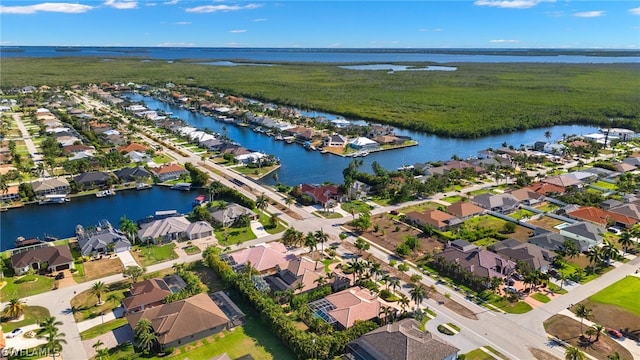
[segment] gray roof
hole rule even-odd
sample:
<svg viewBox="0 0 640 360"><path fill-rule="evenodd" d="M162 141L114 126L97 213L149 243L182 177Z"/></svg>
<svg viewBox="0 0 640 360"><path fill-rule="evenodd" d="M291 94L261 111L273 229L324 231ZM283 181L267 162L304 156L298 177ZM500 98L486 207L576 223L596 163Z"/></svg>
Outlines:
<svg viewBox="0 0 640 360"><path fill-rule="evenodd" d="M473 197L472 201L486 209L491 209L504 207L507 208L513 208L519 204L519 200L512 195L507 193L503 194L495 194L487 193Z"/></svg>
<svg viewBox="0 0 640 360"><path fill-rule="evenodd" d="M429 332L424 332L420 330L420 324L414 319L408 318L379 328L363 335L348 345L348 351L352 353L358 354L368 359L370 358L384 360L442 360L457 354L459 349L435 336Z"/></svg>
<svg viewBox="0 0 640 360"><path fill-rule="evenodd" d="M579 222L562 228L562 231L568 232L574 234L590 239L600 244L603 240L602 233L604 233L604 229L596 225L589 222Z"/></svg>
<svg viewBox="0 0 640 360"><path fill-rule="evenodd" d="M230 203L223 209L209 208L210 213L213 220L222 224L228 224L229 222L233 222L241 216L246 214L251 217L257 215L255 212L238 204Z"/></svg>
<svg viewBox="0 0 640 360"><path fill-rule="evenodd" d="M126 250L131 247L131 243L126 237L110 227L106 228L103 228L99 230L86 230L83 232L77 234L78 243L80 247L82 255L89 255L94 252L99 251L106 251L108 245L114 242L114 251L118 252L120 250Z"/></svg>
<svg viewBox="0 0 640 360"><path fill-rule="evenodd" d="M521 261L525 262L533 269L537 269L546 268L550 263L555 255L555 252L543 248L531 243L523 243L514 239L507 239L491 246L490 250L502 255L516 262Z"/></svg>
<svg viewBox="0 0 640 360"><path fill-rule="evenodd" d="M534 244L540 247L551 250L555 250L559 249L563 245L566 240L564 236L563 236L558 233L550 232L546 232L529 238L529 243Z"/></svg>
<svg viewBox="0 0 640 360"><path fill-rule="evenodd" d="M136 180L138 178L147 178L152 176L151 172L150 172L145 168L141 166L130 168L124 168L120 170L115 171L114 174L120 179L132 181Z"/></svg>

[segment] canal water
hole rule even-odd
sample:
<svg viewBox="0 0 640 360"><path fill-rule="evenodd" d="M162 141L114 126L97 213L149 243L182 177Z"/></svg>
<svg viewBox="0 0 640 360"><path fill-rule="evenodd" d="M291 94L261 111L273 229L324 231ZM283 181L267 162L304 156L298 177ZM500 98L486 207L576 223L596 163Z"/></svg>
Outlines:
<svg viewBox="0 0 640 360"><path fill-rule="evenodd" d="M105 218L116 227L122 215L134 220L142 219L160 210L176 210L185 213L191 210L192 199L198 195L199 191L185 192L156 187L146 191L120 191L117 196L98 199L92 196L81 198L73 198L71 202L60 205L32 205L0 213L0 246L2 250L13 247L16 237L42 237L46 235L62 238L72 236L76 225L90 226ZM143 101L151 109L167 110L196 128L207 128L215 132L222 132L225 125L229 137L246 147L258 151L273 154L281 160L282 166L278 171L279 181L291 185L297 185L303 183L342 182L342 171L352 159L306 150L300 145L286 143L253 131L249 128L226 124L209 117L138 94L128 94L133 101ZM418 141L420 146L373 153L363 159L363 170L370 171L372 162L376 161L389 170L406 164L450 159L454 155L464 158L475 155L480 151L490 147L500 147L503 142L516 146L545 140L544 133L550 130L554 139L561 138L563 134L584 134L598 131L595 127L574 125L535 129L474 139L460 139L446 138L397 128L396 134L409 136ZM332 120L336 115L317 112L304 112L305 116L324 116ZM272 185L274 181L271 176L264 178L264 184Z"/></svg>

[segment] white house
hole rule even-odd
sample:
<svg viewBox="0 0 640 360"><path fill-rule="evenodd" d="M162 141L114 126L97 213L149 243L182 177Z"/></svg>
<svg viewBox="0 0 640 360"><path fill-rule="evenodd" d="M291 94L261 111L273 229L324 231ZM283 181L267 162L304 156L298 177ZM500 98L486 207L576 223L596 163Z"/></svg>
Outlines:
<svg viewBox="0 0 640 360"><path fill-rule="evenodd" d="M380 145L376 142L368 138L364 137L358 137L349 142L349 146L352 148L359 150L365 150L378 149Z"/></svg>

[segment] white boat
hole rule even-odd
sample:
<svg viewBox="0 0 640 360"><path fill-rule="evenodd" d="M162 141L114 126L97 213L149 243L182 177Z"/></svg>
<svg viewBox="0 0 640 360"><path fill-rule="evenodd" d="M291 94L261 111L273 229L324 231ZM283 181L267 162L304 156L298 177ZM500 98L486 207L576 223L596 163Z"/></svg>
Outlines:
<svg viewBox="0 0 640 360"><path fill-rule="evenodd" d="M404 165L402 166L397 168L398 171L405 171L414 170L414 166L412 165Z"/></svg>
<svg viewBox="0 0 640 360"><path fill-rule="evenodd" d="M66 197L66 195L61 195L49 194L51 195L46 195L41 199L39 200L39 204L59 204L63 203L68 202L71 200Z"/></svg>
<svg viewBox="0 0 640 360"><path fill-rule="evenodd" d="M109 190L99 191L100 192L96 193L96 197L101 198L101 197L114 196L116 195L115 191L111 189L107 189Z"/></svg>
<svg viewBox="0 0 640 360"><path fill-rule="evenodd" d="M142 183L138 183L136 186L136 190L141 190L153 188L151 184Z"/></svg>

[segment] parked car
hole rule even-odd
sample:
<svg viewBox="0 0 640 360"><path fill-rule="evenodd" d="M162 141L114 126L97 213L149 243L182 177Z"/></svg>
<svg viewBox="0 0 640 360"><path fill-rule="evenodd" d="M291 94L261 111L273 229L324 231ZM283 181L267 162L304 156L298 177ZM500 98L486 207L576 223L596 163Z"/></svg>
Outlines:
<svg viewBox="0 0 640 360"><path fill-rule="evenodd" d="M606 230L608 230L608 232L618 235L619 235L623 232L618 228L614 227L610 227Z"/></svg>
<svg viewBox="0 0 640 360"><path fill-rule="evenodd" d="M23 329L19 328L16 328L8 334L7 333L6 338L13 338L22 334L23 333Z"/></svg>
<svg viewBox="0 0 640 360"><path fill-rule="evenodd" d="M63 272L59 272L55 277L56 280L59 280L64 278L65 276Z"/></svg>
<svg viewBox="0 0 640 360"><path fill-rule="evenodd" d="M610 328L607 328L607 331L609 334L611 336L618 339L623 337L622 333L618 330Z"/></svg>
<svg viewBox="0 0 640 360"><path fill-rule="evenodd" d="M521 274L514 272L512 275L513 278L517 280L521 280L520 281L524 280L524 278Z"/></svg>
<svg viewBox="0 0 640 360"><path fill-rule="evenodd" d="M505 291L516 294L518 291L515 287L511 286L507 286L503 289L505 289Z"/></svg>

